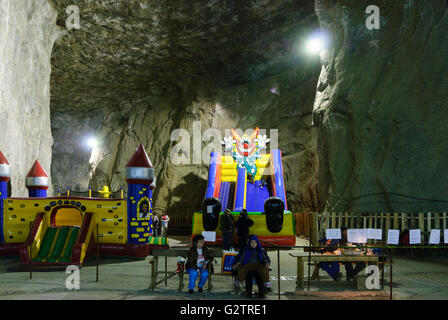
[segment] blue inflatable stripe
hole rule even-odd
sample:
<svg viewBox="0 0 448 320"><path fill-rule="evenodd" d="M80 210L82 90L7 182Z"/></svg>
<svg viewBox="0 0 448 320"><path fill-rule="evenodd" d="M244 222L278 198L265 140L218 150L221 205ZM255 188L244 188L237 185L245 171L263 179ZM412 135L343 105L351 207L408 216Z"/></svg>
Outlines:
<svg viewBox="0 0 448 320"><path fill-rule="evenodd" d="M275 149L271 151L271 155L273 159L274 169L273 167L274 172L273 173L275 181L274 182L276 193L276 197L279 197L284 202L285 206L285 210L287 210L287 204L286 199L285 186L283 176L283 169L281 156L281 152L279 149Z"/></svg>
<svg viewBox="0 0 448 320"><path fill-rule="evenodd" d="M208 198L213 197L215 188L215 182L217 171L217 165L219 157L219 153L215 152L211 152L211 161L209 170L208 181L205 198Z"/></svg>
<svg viewBox="0 0 448 320"><path fill-rule="evenodd" d="M242 210L244 206L245 190L246 172L246 168L242 168L238 167L237 180L236 188L235 201L234 211L240 211Z"/></svg>
<svg viewBox="0 0 448 320"><path fill-rule="evenodd" d="M222 211L223 211L227 208L229 197L230 186L230 182L222 182L221 185L220 190L220 194L219 199L222 205Z"/></svg>

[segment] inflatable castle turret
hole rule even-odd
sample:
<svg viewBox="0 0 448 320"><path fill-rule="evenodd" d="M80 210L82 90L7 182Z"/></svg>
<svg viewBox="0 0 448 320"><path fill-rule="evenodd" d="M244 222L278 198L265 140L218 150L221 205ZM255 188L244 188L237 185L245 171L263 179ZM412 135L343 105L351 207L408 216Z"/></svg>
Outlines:
<svg viewBox="0 0 448 320"><path fill-rule="evenodd" d="M142 144L140 144L132 157L126 165L126 181L128 185L127 211L128 215L128 244L141 244L148 243L149 236L152 232L151 227L152 221L149 220L152 218L152 191L155 187L154 174L154 168Z"/></svg>
<svg viewBox="0 0 448 320"><path fill-rule="evenodd" d="M47 192L49 185L49 180L48 176L45 171L40 164L38 160L36 160L26 176L26 187L28 190L30 199L32 197L43 198L47 197Z"/></svg>
<svg viewBox="0 0 448 320"><path fill-rule="evenodd" d="M3 214L3 200L7 198L8 196L7 188L7 184L10 179L11 175L11 171L10 166L7 160L0 150L0 218ZM0 243L4 241L3 230L3 222L1 218L0 220Z"/></svg>

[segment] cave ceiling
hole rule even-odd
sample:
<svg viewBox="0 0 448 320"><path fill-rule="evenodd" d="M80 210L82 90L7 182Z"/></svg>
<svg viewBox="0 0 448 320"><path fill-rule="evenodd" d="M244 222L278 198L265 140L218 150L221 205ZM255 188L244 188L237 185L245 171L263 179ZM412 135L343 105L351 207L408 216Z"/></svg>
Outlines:
<svg viewBox="0 0 448 320"><path fill-rule="evenodd" d="M206 86L224 87L255 81L281 72L297 59L296 44L304 30L317 26L313 1L277 0L172 0L84 0L75 2L68 0L51 0L58 13L57 23L62 31L53 49L51 61L52 66L51 83L51 111L90 111L95 109L119 107L120 102L143 97L160 95L168 87L183 91ZM66 30L65 23L67 18L66 7L73 4L78 5L80 13L80 29Z"/></svg>

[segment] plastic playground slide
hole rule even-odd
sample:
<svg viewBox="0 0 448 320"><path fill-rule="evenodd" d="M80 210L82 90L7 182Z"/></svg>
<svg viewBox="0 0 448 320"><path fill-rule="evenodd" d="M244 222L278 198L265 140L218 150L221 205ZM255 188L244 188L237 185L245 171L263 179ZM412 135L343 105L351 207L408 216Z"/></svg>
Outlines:
<svg viewBox="0 0 448 320"><path fill-rule="evenodd" d="M257 172L253 179L248 179L247 168L239 166L230 156L222 156L218 153L212 153L212 157L209 172L208 183L202 212L194 212L192 235L197 234L203 231L216 231L216 244L221 244L222 236L218 226L220 214L227 208L231 209L234 221L236 221L242 208L246 209L254 224L250 229L250 234L256 234L265 246L290 246L295 244L295 224L293 214L287 210L281 151L277 149L270 154L265 154L255 161ZM265 209L273 205L278 207L278 203L283 203L284 207L279 214L268 215ZM213 198L220 203L220 210L214 219L209 219L213 214L214 207Z"/></svg>
<svg viewBox="0 0 448 320"><path fill-rule="evenodd" d="M48 220L43 214L39 214L36 218L31 232L26 242L20 251L21 259L23 263L29 263L30 254L32 263L36 265L61 265L74 264L81 265L90 252L94 243L93 236L93 213L86 213L83 218L82 226L50 226Z"/></svg>

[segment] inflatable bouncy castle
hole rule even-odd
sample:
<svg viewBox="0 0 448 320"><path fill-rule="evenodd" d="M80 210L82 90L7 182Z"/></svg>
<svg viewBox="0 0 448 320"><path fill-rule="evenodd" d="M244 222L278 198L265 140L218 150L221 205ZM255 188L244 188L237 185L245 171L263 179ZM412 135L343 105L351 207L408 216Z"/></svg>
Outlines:
<svg viewBox="0 0 448 320"><path fill-rule="evenodd" d="M216 242L205 242L209 244L222 244L222 235L219 229L219 220L225 209L230 209L235 222L241 211L245 208L254 223L250 230L250 234L256 234L264 246L295 246L295 223L293 215L288 209L285 188L281 151L277 149L272 150L269 154L262 154L262 150L266 150L266 145L270 141L264 136L258 135L259 131L258 126L250 136L246 135L241 136L232 128L232 137L226 137L222 143L225 149L231 155L222 155L216 152L212 152L205 198L202 204L202 211L194 212L192 236L207 231L216 232Z"/></svg>
<svg viewBox="0 0 448 320"><path fill-rule="evenodd" d="M154 168L143 146L141 144L126 165L126 181L128 185L127 199L121 198L117 199L82 197L65 196L47 197L49 182L48 176L37 160L26 177L29 198L8 198L7 184L11 176L10 164L0 151L0 255L19 255L22 263L37 265L82 265L98 246L100 255L114 256L143 257L149 255L151 242L155 241L152 237L152 192L155 187Z"/></svg>

